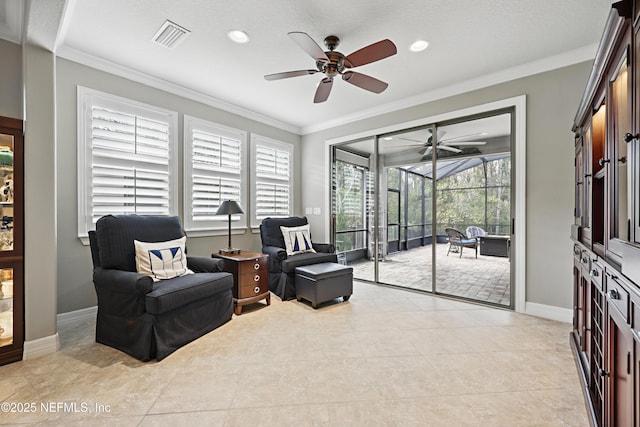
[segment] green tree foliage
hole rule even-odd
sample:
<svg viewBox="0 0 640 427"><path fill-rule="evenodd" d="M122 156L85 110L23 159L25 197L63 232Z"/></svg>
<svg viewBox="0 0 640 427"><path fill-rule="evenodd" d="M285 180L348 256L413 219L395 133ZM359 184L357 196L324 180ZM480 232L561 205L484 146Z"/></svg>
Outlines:
<svg viewBox="0 0 640 427"><path fill-rule="evenodd" d="M340 161L336 161L333 174L334 190L334 205L336 221L336 232L340 232L356 230L360 230L365 228L365 204L364 193L366 189L364 185L365 175L368 172L363 167ZM364 232L354 232L348 233L341 233L336 236L336 242L340 251L345 251L364 247Z"/></svg>
<svg viewBox="0 0 640 427"><path fill-rule="evenodd" d="M510 192L511 170L510 157L485 163L437 181L437 211L438 233L444 234L444 229L448 227L457 228L464 232L467 227L473 225L483 227L489 234L505 234L509 232L510 212ZM485 182L486 184L486 217L485 214Z"/></svg>

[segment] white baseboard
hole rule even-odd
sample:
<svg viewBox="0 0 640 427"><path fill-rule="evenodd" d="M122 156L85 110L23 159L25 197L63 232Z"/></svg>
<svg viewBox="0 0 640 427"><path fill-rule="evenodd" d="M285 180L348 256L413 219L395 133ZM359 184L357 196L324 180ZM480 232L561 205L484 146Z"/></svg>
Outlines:
<svg viewBox="0 0 640 427"><path fill-rule="evenodd" d="M61 313L57 315L57 323L58 327L69 324L78 322L79 323L89 320L95 319L97 312L97 306L95 306L77 310L71 312Z"/></svg>
<svg viewBox="0 0 640 427"><path fill-rule="evenodd" d="M49 336L30 341L24 341L23 360L29 360L44 356L58 351L59 347L59 337L57 333L56 334Z"/></svg>
<svg viewBox="0 0 640 427"><path fill-rule="evenodd" d="M553 306L529 302L525 302L525 313L529 315L535 316L566 323L572 323L573 319L573 313L571 309L569 309Z"/></svg>
<svg viewBox="0 0 640 427"><path fill-rule="evenodd" d="M30 341L24 341L23 360L35 359L55 352L59 350L59 336L57 332L56 334ZM82 323L86 321L95 319L97 311L97 306L94 306L70 312L57 314L57 325L58 327L76 323Z"/></svg>

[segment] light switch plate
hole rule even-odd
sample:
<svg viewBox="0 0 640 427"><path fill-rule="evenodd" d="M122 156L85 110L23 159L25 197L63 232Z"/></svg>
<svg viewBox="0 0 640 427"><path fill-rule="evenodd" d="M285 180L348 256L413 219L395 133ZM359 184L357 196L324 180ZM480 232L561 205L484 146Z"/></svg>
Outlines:
<svg viewBox="0 0 640 427"><path fill-rule="evenodd" d="M313 214L316 215L321 215L321 208L317 207L315 208L313 208Z"/></svg>
<svg viewBox="0 0 640 427"><path fill-rule="evenodd" d="M313 212L313 208L309 207L308 207L306 208L305 209L305 215L311 215Z"/></svg>

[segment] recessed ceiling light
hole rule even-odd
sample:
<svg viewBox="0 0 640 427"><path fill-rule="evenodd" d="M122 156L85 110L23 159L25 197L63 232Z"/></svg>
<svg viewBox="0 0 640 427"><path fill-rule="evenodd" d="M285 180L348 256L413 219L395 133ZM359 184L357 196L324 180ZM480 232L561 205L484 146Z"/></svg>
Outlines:
<svg viewBox="0 0 640 427"><path fill-rule="evenodd" d="M383 140L388 141L394 139L391 137L384 137Z"/></svg>
<svg viewBox="0 0 640 427"><path fill-rule="evenodd" d="M237 43L245 43L249 42L249 37L247 33L241 30L229 30L227 34L228 38L233 41Z"/></svg>
<svg viewBox="0 0 640 427"><path fill-rule="evenodd" d="M408 48L413 52L419 52L424 50L429 46L429 42L424 40L418 40L411 44L412 45Z"/></svg>

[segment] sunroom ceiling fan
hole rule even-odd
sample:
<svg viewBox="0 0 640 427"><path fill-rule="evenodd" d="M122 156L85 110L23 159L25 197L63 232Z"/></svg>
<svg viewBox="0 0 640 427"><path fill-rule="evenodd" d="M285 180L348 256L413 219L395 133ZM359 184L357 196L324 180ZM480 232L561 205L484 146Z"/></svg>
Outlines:
<svg viewBox="0 0 640 427"><path fill-rule="evenodd" d="M335 50L340 41L338 37L331 35L324 39L324 44L328 50L324 51L309 35L303 32L289 32L288 36L316 61L316 69L298 70L265 75L266 80L276 80L318 73L322 73L326 76L321 80L315 92L314 103L320 103L327 100L331 91L334 78L339 75L345 81L356 86L374 93L381 93L388 87L387 83L370 76L350 70L352 68L381 60L397 53L397 49L393 42L387 39L369 45L346 56Z"/></svg>
<svg viewBox="0 0 640 427"><path fill-rule="evenodd" d="M437 133L438 137L436 145L437 150L444 150L456 154L460 154L464 152L464 147L471 146L481 146L486 144L486 141L470 140L480 136L486 136L486 133L477 133L465 135L457 137L448 138L444 138L446 131L439 129ZM418 140L406 138L398 138L403 140L412 141L418 143L409 145L407 146L418 146L422 147L418 151L419 154L427 156L432 152L433 148L432 139L432 135L428 137L427 142L422 142ZM428 133L432 133L430 129Z"/></svg>

